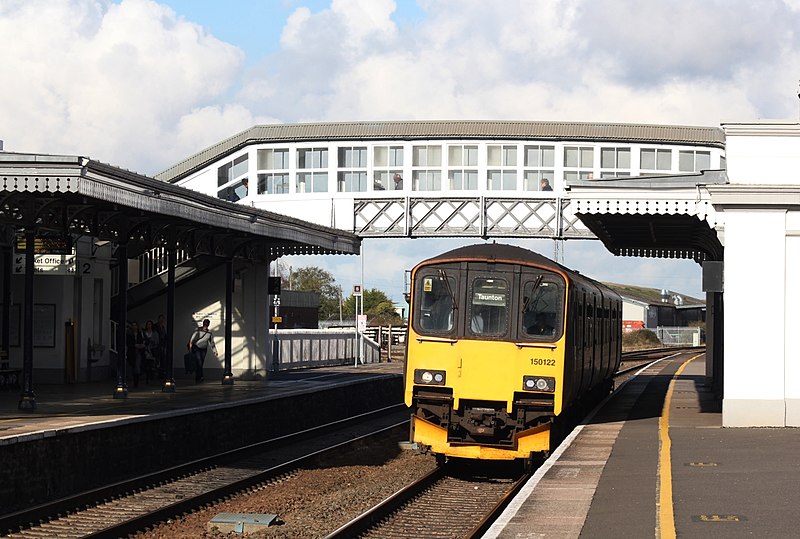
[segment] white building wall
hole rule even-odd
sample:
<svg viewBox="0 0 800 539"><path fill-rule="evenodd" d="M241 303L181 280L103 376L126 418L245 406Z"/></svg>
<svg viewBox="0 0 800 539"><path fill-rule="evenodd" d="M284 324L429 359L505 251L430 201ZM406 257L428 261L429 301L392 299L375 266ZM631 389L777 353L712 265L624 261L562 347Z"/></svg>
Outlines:
<svg viewBox="0 0 800 539"><path fill-rule="evenodd" d="M725 355L723 421L725 426L784 426L784 329L781 323L764 325L764 320L784 312L785 254L785 210L727 209L725 213L725 319L724 342ZM755 262L769 260L768 264Z"/></svg>
<svg viewBox="0 0 800 539"><path fill-rule="evenodd" d="M725 123L728 175L730 183L738 184L800 185L800 152L798 152L798 136L800 136L800 124L793 122L764 121L755 123Z"/></svg>
<svg viewBox="0 0 800 539"><path fill-rule="evenodd" d="M646 306L639 304L635 304L624 301L623 304L622 320L636 320L646 323L646 313L647 309Z"/></svg>
<svg viewBox="0 0 800 539"><path fill-rule="evenodd" d="M800 215L797 209L800 205L800 125L796 122L761 121L749 123L725 123L729 185L710 189L714 207L724 215L724 230L719 231L725 247L724 292L725 296L723 425L728 426L800 426L800 346L797 342L800 313Z"/></svg>
<svg viewBox="0 0 800 539"><path fill-rule="evenodd" d="M77 261L75 274L64 275L38 271L33 278L34 306L53 306L53 318L37 319L35 308L33 361L34 383L63 383L74 376L74 380L83 381L87 379L88 339L104 346L104 350L95 356L98 361L93 365L97 370L94 380L105 377L109 363L108 344L108 302L110 297L108 249L101 249L91 252L90 241L77 241ZM15 370L23 367L25 274L11 275L11 329L9 353L9 366ZM68 377L67 371L66 350L67 325L71 321L75 328L75 344L74 349L76 365ZM98 315L94 311L94 299L95 279L100 281L102 306ZM19 253L12 253L23 264L24 260Z"/></svg>
<svg viewBox="0 0 800 539"><path fill-rule="evenodd" d="M174 334L172 338L174 355L173 360L175 378L179 380L186 377L183 366L183 356L187 350L186 346L192 333L205 317L209 319L219 357L215 359L209 351L204 362L204 375L206 379L221 378L224 371L225 335L224 316L226 267L222 264L203 274L178 285L175 292L175 305ZM234 286L232 314L232 337L231 342L232 372L235 377L248 377L258 373L263 376L266 372L268 358L267 341L267 276L266 265L243 263L234 266ZM136 320L142 327L148 319L156 320L159 314L166 314L166 293L129 311L129 320Z"/></svg>
<svg viewBox="0 0 800 539"><path fill-rule="evenodd" d="M785 387L786 409L786 426L800 427L800 341L797 337L800 326L800 212L794 211L787 215L786 260L786 272L785 314L784 331L786 336L785 343Z"/></svg>

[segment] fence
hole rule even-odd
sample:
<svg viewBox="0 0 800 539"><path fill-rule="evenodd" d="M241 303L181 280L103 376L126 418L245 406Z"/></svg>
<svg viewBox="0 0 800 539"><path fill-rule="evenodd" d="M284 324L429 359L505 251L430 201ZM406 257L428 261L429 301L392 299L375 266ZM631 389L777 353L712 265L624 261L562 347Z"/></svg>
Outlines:
<svg viewBox="0 0 800 539"><path fill-rule="evenodd" d="M355 329L333 329L323 330L301 329L270 330L268 337L268 350L273 351L274 341L277 335L279 350L278 361L269 366L273 370L286 370L300 368L355 364L358 353L358 341ZM380 363L380 344L366 335L364 341L364 363Z"/></svg>
<svg viewBox="0 0 800 539"><path fill-rule="evenodd" d="M680 346L699 346L705 343L705 331L699 327L657 327L656 332L657 336L662 343L667 346L673 345Z"/></svg>

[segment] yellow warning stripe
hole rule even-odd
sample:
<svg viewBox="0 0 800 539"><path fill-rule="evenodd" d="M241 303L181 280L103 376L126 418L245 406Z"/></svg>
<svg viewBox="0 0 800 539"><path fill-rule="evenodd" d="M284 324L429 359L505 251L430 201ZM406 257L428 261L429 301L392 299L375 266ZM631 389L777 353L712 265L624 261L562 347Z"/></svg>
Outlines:
<svg viewBox="0 0 800 539"><path fill-rule="evenodd" d="M659 423L659 460L657 481L658 485L657 518L656 537L662 539L676 539L676 534L673 506L672 477L671 466L671 440L669 434L669 412L676 379L690 362L704 355L699 354L685 361L673 376L668 389Z"/></svg>

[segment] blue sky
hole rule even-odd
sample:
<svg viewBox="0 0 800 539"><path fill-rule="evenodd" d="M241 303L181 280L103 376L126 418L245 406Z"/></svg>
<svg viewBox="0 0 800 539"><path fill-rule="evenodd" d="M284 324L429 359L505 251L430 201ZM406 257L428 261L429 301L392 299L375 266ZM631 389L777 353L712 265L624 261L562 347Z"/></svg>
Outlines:
<svg viewBox="0 0 800 539"><path fill-rule="evenodd" d="M329 7L330 0L303 1L299 0L274 0L225 2L221 0L167 0L161 3L168 5L180 16L187 20L201 25L208 31L220 39L240 47L246 54L246 64L251 65L266 56L279 51L280 35L287 19L296 9L304 7L316 13ZM406 27L423 18L424 13L414 1L402 0L397 3L397 8L391 18L401 27Z"/></svg>
<svg viewBox="0 0 800 539"><path fill-rule="evenodd" d="M798 119L797 87L800 76L800 0L667 0L644 2L637 0L281 0L266 1L156 0L0 0L0 67L6 76L0 88L0 135L7 151L82 155L150 175L255 124L316 121L459 119L532 120L644 123L719 126L723 120ZM702 297L699 266L692 261L616 258L605 252L599 242L570 241L565 244L565 263L596 279L669 289ZM421 259L464 242L439 240L365 240L366 286L385 289L397 302L402 298L403 273ZM357 257L306 258L330 270L347 290L361 275ZM553 254L552 242L524 242L547 256Z"/></svg>

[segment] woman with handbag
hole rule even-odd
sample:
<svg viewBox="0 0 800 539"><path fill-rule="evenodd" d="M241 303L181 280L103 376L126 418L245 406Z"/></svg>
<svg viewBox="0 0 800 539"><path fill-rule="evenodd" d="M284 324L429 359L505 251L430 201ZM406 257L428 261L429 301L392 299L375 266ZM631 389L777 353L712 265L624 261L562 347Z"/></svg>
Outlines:
<svg viewBox="0 0 800 539"><path fill-rule="evenodd" d="M213 334L209 329L210 322L208 319L204 319L201 326L193 333L187 345L190 351L194 355L195 361L195 379L197 383L203 382L203 365L206 354L210 347L215 357L219 357L215 346Z"/></svg>

